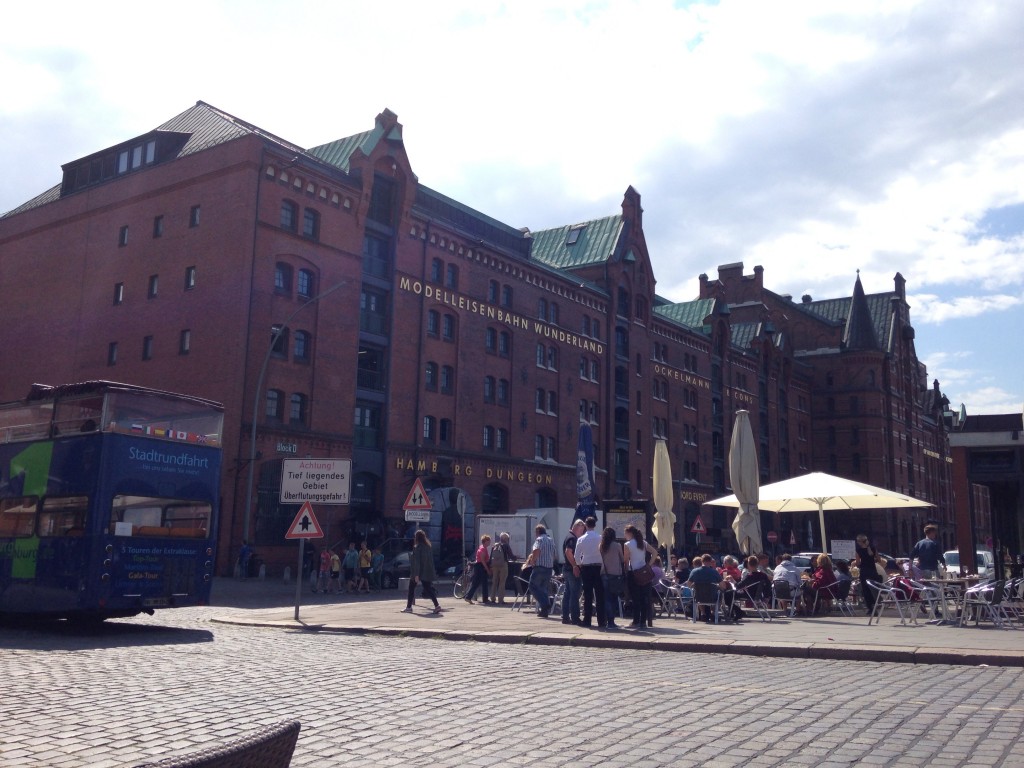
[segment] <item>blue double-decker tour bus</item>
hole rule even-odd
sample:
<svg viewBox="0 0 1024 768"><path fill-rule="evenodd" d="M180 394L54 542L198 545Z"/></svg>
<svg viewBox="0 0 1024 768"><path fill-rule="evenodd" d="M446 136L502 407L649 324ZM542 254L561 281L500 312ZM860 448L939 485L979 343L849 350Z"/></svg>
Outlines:
<svg viewBox="0 0 1024 768"><path fill-rule="evenodd" d="M212 579L219 504L223 407L214 401L106 381L92 381L58 386L33 385L27 399L0 405L0 616L37 615L92 620L130 616L160 608L208 604Z"/></svg>

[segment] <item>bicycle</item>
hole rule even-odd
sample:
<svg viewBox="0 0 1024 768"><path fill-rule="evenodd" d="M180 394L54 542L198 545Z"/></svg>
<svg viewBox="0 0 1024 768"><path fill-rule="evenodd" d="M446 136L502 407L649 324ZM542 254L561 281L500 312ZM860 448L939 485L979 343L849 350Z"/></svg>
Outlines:
<svg viewBox="0 0 1024 768"><path fill-rule="evenodd" d="M467 559L463 573L455 579L453 592L455 599L463 599L467 593L472 582L474 567L474 561Z"/></svg>

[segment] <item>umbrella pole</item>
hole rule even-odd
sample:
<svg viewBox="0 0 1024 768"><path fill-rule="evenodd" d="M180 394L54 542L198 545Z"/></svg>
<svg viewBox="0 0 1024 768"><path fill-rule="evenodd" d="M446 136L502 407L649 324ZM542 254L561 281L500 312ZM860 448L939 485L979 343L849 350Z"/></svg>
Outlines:
<svg viewBox="0 0 1024 768"><path fill-rule="evenodd" d="M823 510L823 502L819 500L819 520L821 540L821 547L822 553L828 552L827 549L825 526Z"/></svg>

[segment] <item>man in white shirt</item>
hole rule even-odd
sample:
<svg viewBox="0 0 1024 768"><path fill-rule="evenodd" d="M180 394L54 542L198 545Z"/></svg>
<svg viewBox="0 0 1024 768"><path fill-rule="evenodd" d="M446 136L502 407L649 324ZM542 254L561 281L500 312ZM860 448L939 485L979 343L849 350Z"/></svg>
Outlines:
<svg viewBox="0 0 1024 768"><path fill-rule="evenodd" d="M575 572L581 579L584 602L583 615L581 626L592 627L595 599L598 625L603 628L607 623L604 588L601 576L602 556L600 550L601 535L596 530L596 517L590 516L585 520L586 532L578 538L574 555L576 563Z"/></svg>
<svg viewBox="0 0 1024 768"><path fill-rule="evenodd" d="M773 572L773 579L787 581L794 589L799 589L801 582L801 571L792 561L792 556L788 553L784 553L780 558L780 562Z"/></svg>

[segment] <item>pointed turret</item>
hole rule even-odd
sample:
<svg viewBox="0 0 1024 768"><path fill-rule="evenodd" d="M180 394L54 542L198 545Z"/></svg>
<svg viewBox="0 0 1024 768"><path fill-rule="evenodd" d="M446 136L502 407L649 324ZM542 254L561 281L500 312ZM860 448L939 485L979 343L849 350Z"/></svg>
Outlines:
<svg viewBox="0 0 1024 768"><path fill-rule="evenodd" d="M846 350L858 350L877 349L877 342L869 306L861 282L858 271L849 312L844 330L843 343Z"/></svg>

